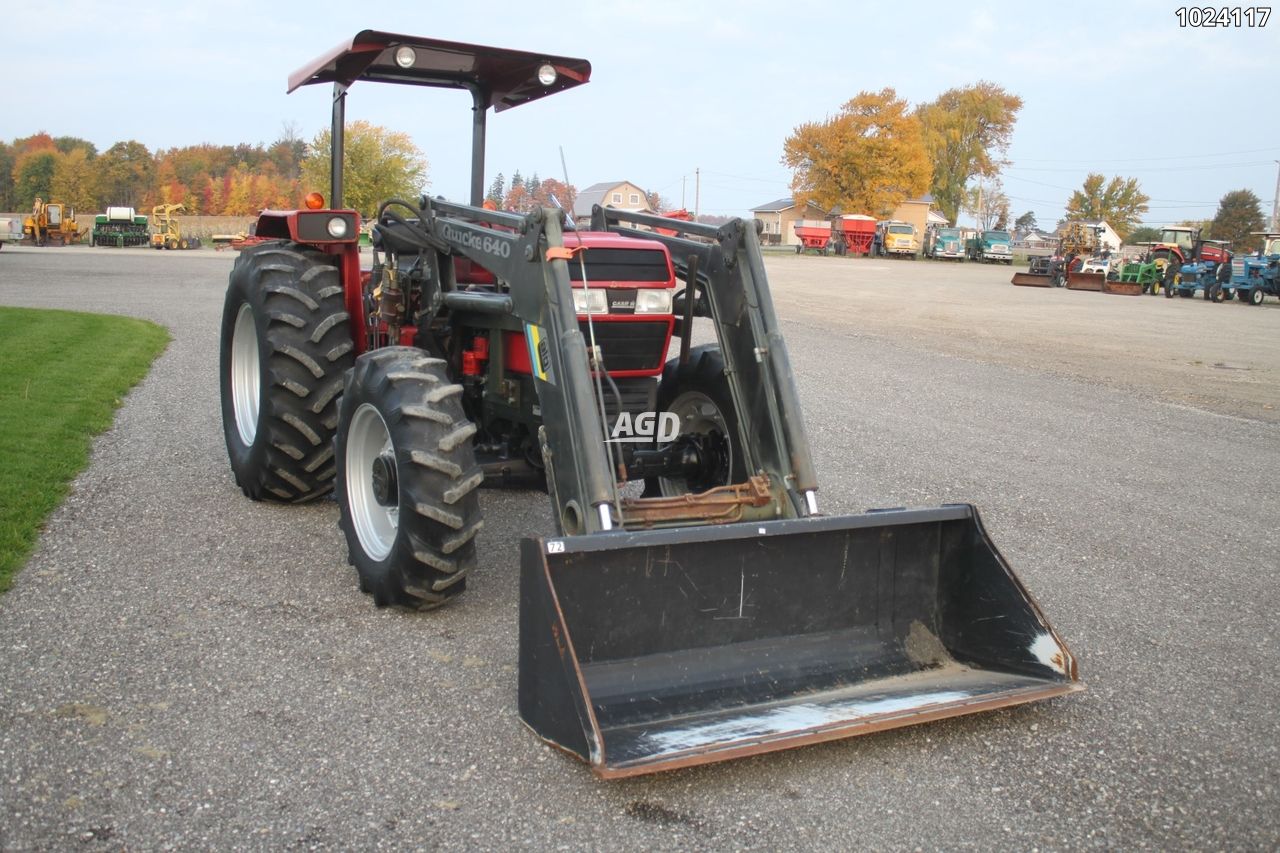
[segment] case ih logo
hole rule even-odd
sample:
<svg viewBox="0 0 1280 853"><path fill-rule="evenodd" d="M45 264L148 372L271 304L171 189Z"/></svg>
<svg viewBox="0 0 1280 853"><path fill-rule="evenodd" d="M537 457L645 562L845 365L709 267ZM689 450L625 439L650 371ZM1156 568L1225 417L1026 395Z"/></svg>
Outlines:
<svg viewBox="0 0 1280 853"><path fill-rule="evenodd" d="M608 440L609 443L651 443L655 441L668 444L678 436L680 423L678 415L672 412L655 413L647 411L636 414L633 420L631 413L623 411L619 416Z"/></svg>

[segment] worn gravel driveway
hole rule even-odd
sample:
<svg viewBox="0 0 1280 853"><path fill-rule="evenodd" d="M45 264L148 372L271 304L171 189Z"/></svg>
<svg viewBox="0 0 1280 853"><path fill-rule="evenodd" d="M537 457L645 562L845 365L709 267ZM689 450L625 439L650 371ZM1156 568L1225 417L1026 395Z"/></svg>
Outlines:
<svg viewBox="0 0 1280 853"><path fill-rule="evenodd" d="M637 780L604 783L524 730L515 712L517 540L550 527L544 495L487 492L479 569L459 602L421 616L375 610L347 566L332 501L299 508L249 503L232 483L222 442L217 395L217 331L229 254L6 248L0 258L0 304L125 313L167 325L174 340L121 410L0 608L0 845L7 849L310 848L590 849L1275 848L1280 842L1279 532L1280 426L1273 417L1277 372L1280 308L1144 300L1008 287L1008 269L779 257L769 260L830 511L963 500L979 504L995 539L1078 657L1087 691L1061 700ZM1106 357L1126 343L1185 352L1187 363L1223 363L1220 394L1160 369L1157 384L1127 380ZM1063 324L1083 330L1078 337L1044 333Z"/></svg>

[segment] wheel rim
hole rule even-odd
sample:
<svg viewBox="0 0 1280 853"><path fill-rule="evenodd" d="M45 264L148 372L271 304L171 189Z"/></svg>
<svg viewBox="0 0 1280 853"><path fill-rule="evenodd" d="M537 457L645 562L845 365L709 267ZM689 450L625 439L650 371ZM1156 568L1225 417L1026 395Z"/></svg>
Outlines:
<svg viewBox="0 0 1280 853"><path fill-rule="evenodd" d="M729 437L730 432L724 416L717 404L708 396L700 392L689 391L678 396L667 409L680 417L680 434L704 434L718 433L723 441L721 463L707 488L730 484L733 467L733 447ZM663 496L677 496L695 491L686 478L675 478L659 477L659 487Z"/></svg>
<svg viewBox="0 0 1280 853"><path fill-rule="evenodd" d="M240 306L233 332L230 373L232 392L231 396L237 430L241 440L247 446L252 446L256 437L259 413L261 383L258 338L252 310L247 303Z"/></svg>
<svg viewBox="0 0 1280 853"><path fill-rule="evenodd" d="M346 496L354 530L364 552L374 560L384 559L390 552L396 538L398 527L398 506L383 506L377 500L374 479L375 462L384 454L394 451L387 426L378 410L370 404L364 403L354 413L347 433L345 467Z"/></svg>

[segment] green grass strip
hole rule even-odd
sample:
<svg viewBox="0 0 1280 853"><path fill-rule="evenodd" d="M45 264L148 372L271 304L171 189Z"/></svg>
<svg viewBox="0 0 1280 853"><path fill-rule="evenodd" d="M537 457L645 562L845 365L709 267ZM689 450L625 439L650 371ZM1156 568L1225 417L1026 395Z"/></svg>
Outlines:
<svg viewBox="0 0 1280 853"><path fill-rule="evenodd" d="M170 338L166 330L152 323L122 317L0 307L0 592L7 590L35 544L44 521L66 496L71 480L86 466L93 437L111 426L115 410L129 390L146 375L153 360L164 350Z"/></svg>

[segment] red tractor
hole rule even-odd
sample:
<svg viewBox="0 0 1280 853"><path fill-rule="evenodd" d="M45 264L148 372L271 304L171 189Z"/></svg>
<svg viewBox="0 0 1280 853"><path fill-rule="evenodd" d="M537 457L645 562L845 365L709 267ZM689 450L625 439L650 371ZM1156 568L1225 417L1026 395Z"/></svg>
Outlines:
<svg viewBox="0 0 1280 853"><path fill-rule="evenodd" d="M1179 269L1185 264L1193 260L1198 260L1214 264L1230 261L1231 253L1219 242L1207 241L1201 238L1201 229L1193 226L1171 226L1163 229L1159 240L1150 244L1149 254L1151 261L1156 263L1162 273L1171 260L1175 270Z"/></svg>
<svg viewBox="0 0 1280 853"><path fill-rule="evenodd" d="M736 218L720 227L595 207L589 229L574 230L562 210L540 209L523 216L482 207L486 116L587 83L592 69L585 60L366 31L293 74L289 85L333 84L331 206L261 213L255 233L263 241L240 254L230 276L221 329L222 414L231 469L244 494L255 500L301 503L336 490L338 520L361 587L377 604L429 609L458 596L477 561L481 486L541 488L550 494L556 531L521 544L519 698L521 718L540 736L585 759L601 776L625 776L760 752L1043 698L1079 689L1074 659L996 550L968 504L827 518L818 514L817 482L790 363L769 293L756 228ZM469 91L474 111L470 205L428 198L387 200L375 211L370 268L362 269L359 213L342 207L344 101L356 80ZM692 346L696 320L718 343Z"/></svg>

